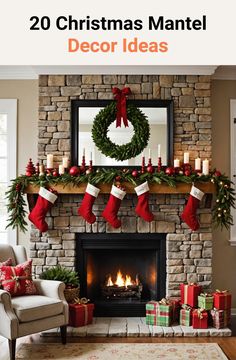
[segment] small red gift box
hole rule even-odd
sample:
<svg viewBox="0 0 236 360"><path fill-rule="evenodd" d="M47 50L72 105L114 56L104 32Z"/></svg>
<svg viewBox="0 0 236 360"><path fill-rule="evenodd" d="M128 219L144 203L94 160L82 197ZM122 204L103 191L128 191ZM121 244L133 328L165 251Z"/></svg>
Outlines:
<svg viewBox="0 0 236 360"><path fill-rule="evenodd" d="M207 329L208 327L208 312L202 309L195 309L192 314L192 327L195 329Z"/></svg>
<svg viewBox="0 0 236 360"><path fill-rule="evenodd" d="M181 298L181 304L186 304L192 307L197 307L198 300L198 296L199 296L202 290L201 286L197 285L199 284L180 284Z"/></svg>
<svg viewBox="0 0 236 360"><path fill-rule="evenodd" d="M214 308L215 308L219 310L224 310L231 309L231 303L232 297L230 293L228 291L224 290L225 291L215 290L217 291L213 294L214 298Z"/></svg>
<svg viewBox="0 0 236 360"><path fill-rule="evenodd" d="M90 303L88 304L69 304L69 325L74 327L78 327L87 325L92 323L93 319L94 304Z"/></svg>
<svg viewBox="0 0 236 360"><path fill-rule="evenodd" d="M213 322L213 327L217 328L218 329L227 327L230 323L231 309L229 310L220 310L215 309L211 310L211 315Z"/></svg>

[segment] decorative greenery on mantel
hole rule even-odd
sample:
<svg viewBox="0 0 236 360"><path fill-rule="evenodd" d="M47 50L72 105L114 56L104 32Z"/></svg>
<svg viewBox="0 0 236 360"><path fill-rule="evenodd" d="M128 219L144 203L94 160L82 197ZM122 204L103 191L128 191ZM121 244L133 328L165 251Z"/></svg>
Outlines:
<svg viewBox="0 0 236 360"><path fill-rule="evenodd" d="M208 175L200 175L192 173L189 177L181 174L169 176L163 171L151 173L146 172L135 177L132 174L132 170L126 169L116 169L110 168L108 169L97 169L88 174L82 174L78 176L73 176L66 174L59 176L46 175L38 176L39 175L28 176L22 175L12 180L12 184L6 194L8 202L7 206L9 215L8 226L14 228L18 226L23 232L27 230L27 224L25 220L26 212L24 208L26 204L24 197L24 193L29 185L48 187L52 187L55 185L60 185L64 186L71 185L76 187L83 183L89 182L94 185L101 183L124 182L129 182L135 186L147 180L149 183L164 184L174 187L179 183L185 183L190 184L196 182L213 182L216 187L216 201L213 210L213 221L216 226L224 227L228 229L233 223L232 216L230 212L230 208L235 206L235 192L232 187L232 183L227 176L221 174L215 171Z"/></svg>

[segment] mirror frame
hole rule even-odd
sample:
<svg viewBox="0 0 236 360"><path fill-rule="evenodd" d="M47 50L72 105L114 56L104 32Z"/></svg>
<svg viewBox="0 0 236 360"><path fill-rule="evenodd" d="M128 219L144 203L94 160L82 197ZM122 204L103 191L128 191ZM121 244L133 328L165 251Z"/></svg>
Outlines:
<svg viewBox="0 0 236 360"><path fill-rule="evenodd" d="M115 100L101 100L71 100L71 165L79 165L81 159L78 158L79 140L79 107L105 107L109 104ZM127 100L127 104L133 104L137 107L141 107L143 108L148 107L159 108L163 107L167 109L167 166L171 166L173 163L173 133L174 107L173 100L137 100ZM102 165L98 165L94 164L95 167L102 167ZM105 166L103 167L108 168L112 166ZM119 168L122 166L114 166ZM134 166L126 166L131 168Z"/></svg>

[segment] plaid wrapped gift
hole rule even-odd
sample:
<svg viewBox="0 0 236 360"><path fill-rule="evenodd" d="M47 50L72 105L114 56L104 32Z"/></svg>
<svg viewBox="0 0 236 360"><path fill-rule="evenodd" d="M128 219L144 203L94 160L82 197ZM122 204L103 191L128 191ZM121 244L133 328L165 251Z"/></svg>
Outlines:
<svg viewBox="0 0 236 360"><path fill-rule="evenodd" d="M213 295L205 293L201 293L198 297L198 307L206 310L210 310L213 309Z"/></svg>
<svg viewBox="0 0 236 360"><path fill-rule="evenodd" d="M225 310L219 310L215 308L212 310L211 311L211 316L213 320L213 327L219 329L227 327L230 323L230 315L231 311Z"/></svg>
<svg viewBox="0 0 236 360"><path fill-rule="evenodd" d="M162 326L170 326L172 322L172 315L173 311L171 302L168 300L164 298L162 300L158 302L157 313L157 325Z"/></svg>
<svg viewBox="0 0 236 360"><path fill-rule="evenodd" d="M208 327L208 313L206 310L202 309L194 309L192 315L192 325L194 329L207 329Z"/></svg>
<svg viewBox="0 0 236 360"><path fill-rule="evenodd" d="M226 290L220 291L222 290L215 290L217 291L213 294L214 300L214 308L218 309L219 310L223 310L230 309L231 307L231 303L232 297L230 293Z"/></svg>
<svg viewBox="0 0 236 360"><path fill-rule="evenodd" d="M183 326L191 326L192 322L192 313L193 309L189 306L184 304L183 303L182 308L180 311L180 317L179 324Z"/></svg>
<svg viewBox="0 0 236 360"><path fill-rule="evenodd" d="M157 325L157 308L159 304L157 301L149 301L146 305L146 324L149 325Z"/></svg>
<svg viewBox="0 0 236 360"><path fill-rule="evenodd" d="M181 304L186 304L192 307L197 307L198 297L202 290L201 291L201 286L198 286L200 285L193 283L189 283L191 284L180 284L181 298Z"/></svg>
<svg viewBox="0 0 236 360"><path fill-rule="evenodd" d="M180 298L170 298L169 300L172 306L172 320L173 322L177 322L179 321L181 305L180 302Z"/></svg>

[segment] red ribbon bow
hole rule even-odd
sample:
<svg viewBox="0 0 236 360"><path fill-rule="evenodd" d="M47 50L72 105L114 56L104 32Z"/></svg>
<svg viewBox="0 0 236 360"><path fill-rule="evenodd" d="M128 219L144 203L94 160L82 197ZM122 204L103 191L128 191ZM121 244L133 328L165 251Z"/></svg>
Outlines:
<svg viewBox="0 0 236 360"><path fill-rule="evenodd" d="M127 127L128 127L127 113L126 108L126 104L127 96L132 93L129 87L126 87L121 90L115 86L112 90L113 94L115 95L115 99L117 102L117 116L116 127L121 127L121 120L123 117L124 126Z"/></svg>

